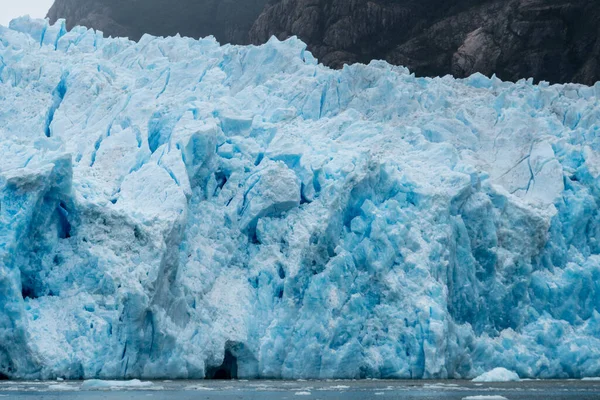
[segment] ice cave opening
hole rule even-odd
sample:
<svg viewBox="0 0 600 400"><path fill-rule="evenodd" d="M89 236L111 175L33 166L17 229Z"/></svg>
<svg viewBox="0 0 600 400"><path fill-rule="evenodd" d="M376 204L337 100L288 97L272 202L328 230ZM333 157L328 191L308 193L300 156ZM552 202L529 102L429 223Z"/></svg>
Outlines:
<svg viewBox="0 0 600 400"><path fill-rule="evenodd" d="M221 380L229 380L238 378L238 358L233 353L236 343L231 342L227 342L225 346L225 351L223 363L219 366L215 367L208 367L206 373L206 379Z"/></svg>

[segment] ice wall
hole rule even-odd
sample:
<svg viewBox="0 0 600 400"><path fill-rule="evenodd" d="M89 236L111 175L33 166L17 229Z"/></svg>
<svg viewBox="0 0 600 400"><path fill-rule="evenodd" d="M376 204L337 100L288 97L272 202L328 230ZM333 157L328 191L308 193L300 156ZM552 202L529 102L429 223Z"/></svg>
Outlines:
<svg viewBox="0 0 600 400"><path fill-rule="evenodd" d="M319 65L299 40L272 41L260 47L221 46L213 39L143 37L139 43L103 37L99 32L23 18L0 30L0 374L13 378L199 378L229 373L240 378L470 378L495 367L509 368L523 377L559 378L600 375L600 259L599 254L600 86L534 84L524 80L514 84L475 75L465 80L415 78L405 69L378 62L334 71Z"/></svg>

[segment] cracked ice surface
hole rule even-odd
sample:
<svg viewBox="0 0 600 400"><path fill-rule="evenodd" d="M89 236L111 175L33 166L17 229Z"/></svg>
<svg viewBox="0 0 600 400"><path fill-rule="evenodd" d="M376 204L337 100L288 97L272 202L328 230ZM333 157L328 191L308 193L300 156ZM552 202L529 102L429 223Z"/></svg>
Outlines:
<svg viewBox="0 0 600 400"><path fill-rule="evenodd" d="M15 378L200 378L222 364L226 353L236 360L238 377L311 378L471 378L498 366L524 377L579 377L600 375L600 273L599 212L600 87L533 85L525 80L514 84L475 75L465 80L414 78L407 70L379 62L334 71L318 65L297 38L256 47L221 46L213 39L143 37L139 43L102 37L102 33L24 18L0 30L0 373Z"/></svg>

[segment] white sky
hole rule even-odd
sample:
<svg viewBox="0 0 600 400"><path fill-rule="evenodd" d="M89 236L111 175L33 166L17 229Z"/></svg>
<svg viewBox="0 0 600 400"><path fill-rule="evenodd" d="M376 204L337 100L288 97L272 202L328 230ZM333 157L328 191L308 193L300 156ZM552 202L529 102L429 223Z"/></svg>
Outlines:
<svg viewBox="0 0 600 400"><path fill-rule="evenodd" d="M0 25L8 26L8 23L14 18L20 16L29 14L31 17L40 18L44 18L53 3L53 0L0 0Z"/></svg>

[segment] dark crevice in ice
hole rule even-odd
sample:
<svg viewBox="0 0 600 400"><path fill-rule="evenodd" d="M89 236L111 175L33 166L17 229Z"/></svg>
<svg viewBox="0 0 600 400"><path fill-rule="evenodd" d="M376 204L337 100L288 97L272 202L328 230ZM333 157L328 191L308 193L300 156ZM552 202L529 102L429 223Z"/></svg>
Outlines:
<svg viewBox="0 0 600 400"><path fill-rule="evenodd" d="M67 74L64 74L59 83L53 92L53 100L51 105L48 111L45 126L45 137L51 137L51 125L54 119L55 113L59 108L65 97L67 89L66 82Z"/></svg>
<svg viewBox="0 0 600 400"><path fill-rule="evenodd" d="M22 292L22 297L23 299L30 298L28 299L33 299L37 298L37 297L34 292L34 289L31 287L27 285L23 284L22 287L21 294Z"/></svg>
<svg viewBox="0 0 600 400"><path fill-rule="evenodd" d="M69 213L66 208L66 206L62 201L58 206L57 210L59 226L58 236L62 239L67 239L71 237L71 225L68 219Z"/></svg>
<svg viewBox="0 0 600 400"><path fill-rule="evenodd" d="M214 367L208 367L206 373L206 379L223 380L237 379L238 368L237 357L232 353L232 349L233 345L228 342L226 345L224 358L223 362L220 366Z"/></svg>

